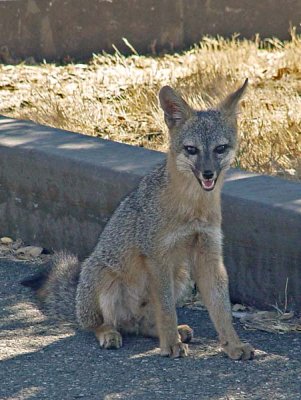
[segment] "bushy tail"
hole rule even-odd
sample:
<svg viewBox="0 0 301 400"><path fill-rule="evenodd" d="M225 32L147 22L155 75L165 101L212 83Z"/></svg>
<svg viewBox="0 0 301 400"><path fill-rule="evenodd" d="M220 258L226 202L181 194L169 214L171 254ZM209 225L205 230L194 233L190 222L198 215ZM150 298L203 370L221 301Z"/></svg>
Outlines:
<svg viewBox="0 0 301 400"><path fill-rule="evenodd" d="M81 268L81 264L75 256L63 252L59 252L54 256L53 265L47 270L31 278L29 278L21 282L22 285L29 287L35 290L38 297L42 302L44 312L52 318L71 323L76 323L75 302L77 286Z"/></svg>

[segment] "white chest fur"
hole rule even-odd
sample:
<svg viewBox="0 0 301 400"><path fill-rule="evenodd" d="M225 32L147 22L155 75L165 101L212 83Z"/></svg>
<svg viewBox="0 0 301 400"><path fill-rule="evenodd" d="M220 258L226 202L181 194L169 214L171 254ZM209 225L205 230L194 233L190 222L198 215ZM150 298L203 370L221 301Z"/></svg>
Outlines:
<svg viewBox="0 0 301 400"><path fill-rule="evenodd" d="M199 235L205 239L203 240L210 240L214 241L217 245L221 245L222 241L222 234L220 226L214 226L203 220L196 218L192 220L179 226L175 229L167 233L164 238L164 245L169 248L172 248L177 245L196 235Z"/></svg>

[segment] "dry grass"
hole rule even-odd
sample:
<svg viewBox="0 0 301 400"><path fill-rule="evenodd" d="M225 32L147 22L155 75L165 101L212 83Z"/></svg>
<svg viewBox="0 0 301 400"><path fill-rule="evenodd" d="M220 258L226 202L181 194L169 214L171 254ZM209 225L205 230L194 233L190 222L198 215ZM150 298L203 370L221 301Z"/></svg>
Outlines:
<svg viewBox="0 0 301 400"><path fill-rule="evenodd" d="M235 165L248 170L285 176L295 179L301 179L301 117L301 37L292 32L292 39L286 43L275 40L238 41L235 37L228 41L222 38L204 38L202 42L192 49L181 54L168 55L157 57L138 56L124 57L118 51L113 55L95 55L88 64L71 64L64 66L45 64L34 66L19 65L15 66L0 66L0 112L5 115L25 119L52 126L149 148L164 150L168 143L161 112L158 107L157 92L162 85L169 84L178 89L191 104L201 108L216 103L218 98L244 81L247 76L250 82L248 93L242 104L239 123L241 135L240 147Z"/></svg>

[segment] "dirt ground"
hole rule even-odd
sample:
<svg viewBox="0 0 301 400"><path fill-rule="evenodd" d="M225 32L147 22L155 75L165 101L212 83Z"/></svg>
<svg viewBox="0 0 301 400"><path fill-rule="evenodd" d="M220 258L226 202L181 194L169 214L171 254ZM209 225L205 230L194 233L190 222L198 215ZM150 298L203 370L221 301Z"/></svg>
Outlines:
<svg viewBox="0 0 301 400"><path fill-rule="evenodd" d="M117 351L101 350L92 334L76 331L70 328L55 325L45 318L38 309L30 290L21 286L19 282L41 267L29 262L8 260L3 258L0 262L1 311L0 374L0 399L10 400L33 399L64 400L75 399L100 400L131 399L135 400L172 399L240 400L244 399L261 400L301 400L301 339L299 333L290 333L282 335L258 331L245 331L236 319L236 327L242 339L252 343L257 350L255 359L247 362L232 361L223 355L218 346L214 329L205 311L182 308L178 309L179 321L190 324L194 329L195 337L190 346L189 358L174 360L162 358L158 355L158 344L156 340L137 337L125 338L124 347Z"/></svg>

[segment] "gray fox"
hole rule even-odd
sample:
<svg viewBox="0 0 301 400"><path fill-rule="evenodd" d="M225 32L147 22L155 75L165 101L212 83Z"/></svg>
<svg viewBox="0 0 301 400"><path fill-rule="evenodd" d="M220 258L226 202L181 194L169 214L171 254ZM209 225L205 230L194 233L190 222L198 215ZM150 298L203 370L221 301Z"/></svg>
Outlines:
<svg viewBox="0 0 301 400"><path fill-rule="evenodd" d="M218 334L223 349L231 359L251 359L254 354L253 346L241 342L233 328L228 288L228 276L223 264L220 193L225 173L233 160L237 143L236 117L238 104L247 86L247 79L242 87L227 97L214 109L195 111L169 85L160 89L159 98L169 132L170 146L165 161L141 180L139 186L121 202L102 232L95 250L84 262L80 263L76 257L62 253L57 254L53 267L47 274L22 282L36 289L37 294L50 314L66 321L75 321L84 329L93 330L102 348L121 348L123 333L132 333L159 338L161 356L183 357L188 354L187 344L192 338L192 329L187 325L177 326L176 303L190 277L195 281Z"/></svg>

